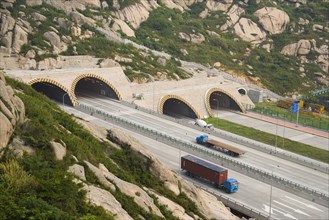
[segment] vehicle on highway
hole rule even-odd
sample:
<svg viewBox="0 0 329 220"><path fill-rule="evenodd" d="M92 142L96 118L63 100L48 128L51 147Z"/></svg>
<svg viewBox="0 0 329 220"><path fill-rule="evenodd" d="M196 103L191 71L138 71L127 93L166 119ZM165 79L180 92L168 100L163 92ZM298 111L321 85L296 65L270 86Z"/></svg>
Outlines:
<svg viewBox="0 0 329 220"><path fill-rule="evenodd" d="M188 155L181 157L181 169L186 171L188 176L194 177L198 177L206 180L213 183L216 187L225 190L225 192L229 193L233 193L238 191L238 186L239 184L237 180L233 178L227 178L228 176L228 170L222 167L217 165L193 156L191 155Z"/></svg>
<svg viewBox="0 0 329 220"><path fill-rule="evenodd" d="M237 157L245 153L245 152L239 149L224 143L214 140L208 138L208 135L201 135L195 138L197 143L221 152L223 152L231 156L236 157Z"/></svg>
<svg viewBox="0 0 329 220"><path fill-rule="evenodd" d="M195 125L199 125L198 126L206 128L213 129L214 125L213 127L213 124L207 124L204 120L200 119L196 119L195 121Z"/></svg>

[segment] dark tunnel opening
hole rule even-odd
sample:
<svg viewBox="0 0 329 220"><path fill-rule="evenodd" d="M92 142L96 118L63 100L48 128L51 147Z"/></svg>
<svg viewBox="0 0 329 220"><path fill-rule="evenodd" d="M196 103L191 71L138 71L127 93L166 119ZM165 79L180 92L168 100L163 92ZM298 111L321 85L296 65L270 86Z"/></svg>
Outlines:
<svg viewBox="0 0 329 220"><path fill-rule="evenodd" d="M39 92L44 94L45 95L49 98L55 101L66 104L67 105L73 106L73 104L68 95L65 91L57 86L47 82L39 82L32 84L32 88Z"/></svg>
<svg viewBox="0 0 329 220"><path fill-rule="evenodd" d="M213 92L210 96L210 105L211 109L215 109L217 110L224 109L228 109L232 110L241 111L242 113L242 110L236 102L229 96L224 93L216 91L217 92Z"/></svg>
<svg viewBox="0 0 329 220"><path fill-rule="evenodd" d="M98 79L90 77L86 77L78 81L75 88L75 93L77 97L82 96L85 94L95 94L105 96L114 99L119 100L119 98L118 96L113 89L104 82Z"/></svg>
<svg viewBox="0 0 329 220"><path fill-rule="evenodd" d="M195 112L185 103L180 100L173 98L166 100L163 106L163 114L171 116L177 118L181 118L186 117L196 119L194 118L198 118Z"/></svg>

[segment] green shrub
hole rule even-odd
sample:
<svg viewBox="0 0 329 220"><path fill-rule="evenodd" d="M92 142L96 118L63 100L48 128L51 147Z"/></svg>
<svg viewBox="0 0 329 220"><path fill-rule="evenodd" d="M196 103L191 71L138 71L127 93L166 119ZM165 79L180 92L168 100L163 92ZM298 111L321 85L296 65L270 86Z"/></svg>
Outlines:
<svg viewBox="0 0 329 220"><path fill-rule="evenodd" d="M8 189L20 192L23 191L27 191L31 189L33 189L37 187L37 183L35 179L29 174L25 171L23 169L16 160L9 160L9 161L1 163L0 164L0 168L1 174L0 181L7 186Z"/></svg>

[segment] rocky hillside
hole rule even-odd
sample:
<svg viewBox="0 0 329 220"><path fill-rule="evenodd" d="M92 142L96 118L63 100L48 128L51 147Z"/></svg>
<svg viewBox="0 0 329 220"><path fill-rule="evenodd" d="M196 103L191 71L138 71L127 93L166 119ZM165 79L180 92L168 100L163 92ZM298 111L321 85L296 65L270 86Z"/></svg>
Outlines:
<svg viewBox="0 0 329 220"><path fill-rule="evenodd" d="M328 18L329 4L328 0L278 0L274 1L246 0L140 0L136 1L120 0L69 0L65 1L51 0L3 0L1 4L1 50L3 58L0 66L4 68L44 69L51 68L65 68L66 57L61 56L91 55L101 58L97 62L87 64L94 66L115 65L116 62L123 66L126 74L131 80L145 78L145 74L151 74L158 80L187 78L192 76L180 68L181 64L178 60L183 60L201 63L209 67L219 69L266 87L280 94L288 94L329 87L328 35L329 29ZM146 50L143 46L161 52L156 53ZM14 55L19 55L14 62L10 57ZM173 55L171 60L167 54Z"/></svg>
<svg viewBox="0 0 329 220"><path fill-rule="evenodd" d="M60 110L58 106L26 85L10 79L6 80L0 71L1 104L0 157L0 219L124 219L220 219L235 220L240 219L235 216L214 196L196 187L165 167L138 141L117 129L109 131L94 125L86 120L73 118Z"/></svg>
<svg viewBox="0 0 329 220"><path fill-rule="evenodd" d="M24 120L25 114L25 108L23 103L21 99L15 95L13 90L11 86L6 85L6 81L2 72L0 72L0 126L0 149L4 148L8 143L16 127L22 124Z"/></svg>

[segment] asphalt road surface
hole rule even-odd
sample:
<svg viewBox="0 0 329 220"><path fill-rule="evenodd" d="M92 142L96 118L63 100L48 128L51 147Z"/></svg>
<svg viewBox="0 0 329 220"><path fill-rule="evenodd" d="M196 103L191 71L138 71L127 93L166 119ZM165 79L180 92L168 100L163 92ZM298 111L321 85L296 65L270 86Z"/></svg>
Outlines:
<svg viewBox="0 0 329 220"><path fill-rule="evenodd" d="M304 199L292 194L263 183L254 179L236 172L229 170L229 176L237 179L240 183L240 188L238 193L228 195L225 192L224 195L229 197L265 214L269 214L270 206L272 207L271 217L275 219L329 219L329 209ZM297 182L328 194L328 175L275 157L240 145L228 142L227 143L234 145L247 152L247 153L237 160L241 161ZM80 97L79 102L87 104L96 107L112 114L118 115L125 118L163 132L165 131L170 135L194 142L195 136L200 135L199 131L179 125L179 124L156 117L122 105L118 102L106 99L94 97ZM180 162L179 158L187 153L145 137L141 135L127 131L137 138L149 149L157 156L157 158L173 170L187 178L181 171L179 166ZM107 122L82 113L66 106L66 110L73 111L81 117L86 117L94 123L109 128L114 127ZM215 194L222 194L222 191L215 189L201 181L194 179L188 179L196 184L213 190ZM272 190L272 197L270 195Z"/></svg>

